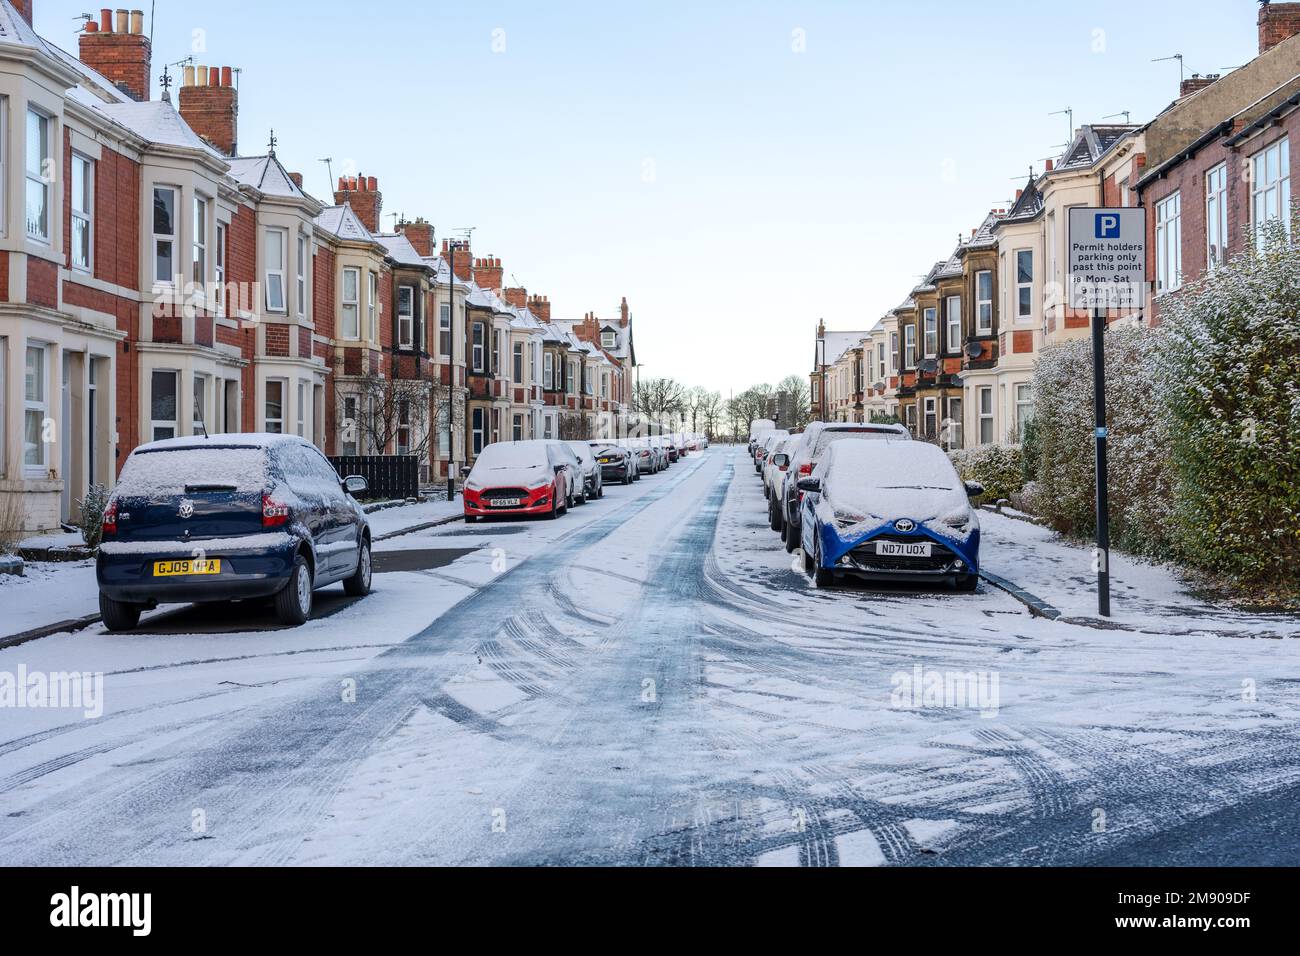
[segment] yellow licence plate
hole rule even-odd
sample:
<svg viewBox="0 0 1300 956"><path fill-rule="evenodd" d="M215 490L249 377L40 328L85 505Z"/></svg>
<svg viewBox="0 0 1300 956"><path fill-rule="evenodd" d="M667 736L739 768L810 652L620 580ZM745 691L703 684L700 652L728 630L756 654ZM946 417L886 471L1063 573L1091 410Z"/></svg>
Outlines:
<svg viewBox="0 0 1300 956"><path fill-rule="evenodd" d="M154 563L154 576L166 577L173 576L214 575L220 574L221 566L220 560L212 559L207 560L188 559L184 560L160 561Z"/></svg>

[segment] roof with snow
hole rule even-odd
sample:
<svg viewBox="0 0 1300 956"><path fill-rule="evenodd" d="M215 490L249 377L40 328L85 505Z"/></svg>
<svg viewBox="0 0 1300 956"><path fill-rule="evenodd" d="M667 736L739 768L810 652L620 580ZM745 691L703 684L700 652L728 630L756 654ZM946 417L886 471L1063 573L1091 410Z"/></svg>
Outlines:
<svg viewBox="0 0 1300 956"><path fill-rule="evenodd" d="M109 118L149 141L156 144L191 149L205 153L224 162L228 162L228 158L200 138L183 119L169 101L152 101L138 102L129 100L124 102L95 104L94 108Z"/></svg>
<svg viewBox="0 0 1300 956"><path fill-rule="evenodd" d="M997 225L1031 221L1043 212L1044 204L1044 199L1031 174L1026 185L1008 213Z"/></svg>
<svg viewBox="0 0 1300 956"><path fill-rule="evenodd" d="M1112 147L1127 135L1140 129L1138 125L1083 125L1056 165L1056 169L1077 169L1090 167L1109 151Z"/></svg>
<svg viewBox="0 0 1300 956"><path fill-rule="evenodd" d="M380 234L374 237L379 243L385 247L391 257L398 263L404 266L429 269L433 268L427 259L421 256L403 233L394 233L392 234Z"/></svg>
<svg viewBox="0 0 1300 956"><path fill-rule="evenodd" d="M317 227L333 234L341 239L353 241L374 242L375 238L361 222L349 204L345 202L342 206L326 207L313 222Z"/></svg>
<svg viewBox="0 0 1300 956"><path fill-rule="evenodd" d="M292 198L302 198L306 195L291 178L274 154L263 156L239 157L228 159L231 176L239 182L251 186L265 195Z"/></svg>
<svg viewBox="0 0 1300 956"><path fill-rule="evenodd" d="M828 331L823 335L824 347L824 357L826 365L833 365L848 351L860 345L862 341L870 335L870 331L844 331L834 332Z"/></svg>

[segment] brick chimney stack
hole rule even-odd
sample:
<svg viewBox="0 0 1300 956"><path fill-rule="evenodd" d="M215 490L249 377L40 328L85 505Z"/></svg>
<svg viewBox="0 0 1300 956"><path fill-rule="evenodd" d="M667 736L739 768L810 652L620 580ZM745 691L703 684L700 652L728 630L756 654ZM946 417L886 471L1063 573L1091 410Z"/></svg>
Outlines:
<svg viewBox="0 0 1300 956"><path fill-rule="evenodd" d="M463 240L454 240L455 248L454 271L457 279L464 282L473 281L473 258L470 243ZM448 240L443 239L441 255L444 260L450 261L450 248Z"/></svg>
<svg viewBox="0 0 1300 956"><path fill-rule="evenodd" d="M397 228L400 233L404 235L411 244L422 257L430 257L434 256L433 241L433 226L421 218L417 218L415 222L400 223Z"/></svg>
<svg viewBox="0 0 1300 956"><path fill-rule="evenodd" d="M151 43L143 28L143 11L119 9L115 12L105 7L100 12L100 20L87 22L79 41L80 60L103 75L116 86L136 101L148 101L151 87Z"/></svg>
<svg viewBox="0 0 1300 956"><path fill-rule="evenodd" d="M490 257L473 260L473 267L474 281L481 287L495 291L500 290L502 286L503 276L503 269L500 258Z"/></svg>
<svg viewBox="0 0 1300 956"><path fill-rule="evenodd" d="M340 177L337 190L334 195L335 205L350 204L353 211L369 232L376 235L380 230L382 203L382 195L378 188L378 182L376 177L356 176Z"/></svg>
<svg viewBox="0 0 1300 956"><path fill-rule="evenodd" d="M1190 78L1182 81L1180 89L1180 98L1188 96L1211 85L1220 78L1221 74L1207 74L1203 76L1199 74L1195 74Z"/></svg>
<svg viewBox="0 0 1300 956"><path fill-rule="evenodd" d="M231 67L185 66L183 73L183 82L179 94L179 112L193 130L203 139L227 156L234 156L237 152L238 93L233 84L233 71Z"/></svg>
<svg viewBox="0 0 1300 956"><path fill-rule="evenodd" d="M32 0L12 0L12 4L23 18L31 25L33 22Z"/></svg>
<svg viewBox="0 0 1300 956"><path fill-rule="evenodd" d="M516 308L526 308L528 298L526 289L522 288L510 288L502 290L501 295L505 302L509 305Z"/></svg>
<svg viewBox="0 0 1300 956"><path fill-rule="evenodd" d="M1300 3L1293 2L1283 3L1273 3L1263 0L1258 17L1259 43L1259 53L1263 54L1278 44L1300 32Z"/></svg>
<svg viewBox="0 0 1300 956"><path fill-rule="evenodd" d="M622 297L620 308L620 315L619 324L621 328L625 328L629 325L630 319L630 312L626 297Z"/></svg>
<svg viewBox="0 0 1300 956"><path fill-rule="evenodd" d="M538 319L541 323L550 323L551 319L551 305L547 296L530 295L527 300L527 307Z"/></svg>

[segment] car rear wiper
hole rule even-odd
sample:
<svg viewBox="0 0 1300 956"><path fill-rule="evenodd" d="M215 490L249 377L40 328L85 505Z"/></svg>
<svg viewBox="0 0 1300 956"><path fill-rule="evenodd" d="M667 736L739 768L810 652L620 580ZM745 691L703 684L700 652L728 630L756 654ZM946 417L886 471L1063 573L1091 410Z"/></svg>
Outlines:
<svg viewBox="0 0 1300 956"><path fill-rule="evenodd" d="M942 486L914 485L906 485L904 486L880 486L880 490L952 490Z"/></svg>
<svg viewBox="0 0 1300 956"><path fill-rule="evenodd" d="M223 484L186 484L183 489L188 493L209 492L234 492L238 490L235 485Z"/></svg>

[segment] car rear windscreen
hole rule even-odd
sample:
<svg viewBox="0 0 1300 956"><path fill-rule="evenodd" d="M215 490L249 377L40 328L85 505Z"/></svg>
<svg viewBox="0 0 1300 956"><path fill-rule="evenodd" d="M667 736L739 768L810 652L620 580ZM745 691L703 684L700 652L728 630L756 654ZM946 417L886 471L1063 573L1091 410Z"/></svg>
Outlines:
<svg viewBox="0 0 1300 956"><path fill-rule="evenodd" d="M154 497L183 494L197 487L247 493L260 493L268 487L266 452L262 448L218 446L170 449L135 453L126 461L117 488L117 494L125 496Z"/></svg>
<svg viewBox="0 0 1300 956"><path fill-rule="evenodd" d="M811 458L815 461L820 460L828 447L836 442L847 439L870 440L882 440L897 439L897 434L892 432L863 430L859 429L836 431L827 429L823 431L817 437Z"/></svg>

